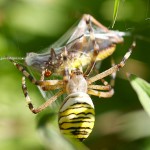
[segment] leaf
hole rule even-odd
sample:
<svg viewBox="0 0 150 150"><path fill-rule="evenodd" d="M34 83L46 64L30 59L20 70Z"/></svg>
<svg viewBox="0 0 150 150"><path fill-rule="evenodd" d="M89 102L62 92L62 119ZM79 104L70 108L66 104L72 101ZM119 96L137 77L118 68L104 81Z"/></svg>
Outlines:
<svg viewBox="0 0 150 150"><path fill-rule="evenodd" d="M113 13L113 17L112 28L113 28L117 17L119 6L120 0L115 0L114 9Z"/></svg>
<svg viewBox="0 0 150 150"><path fill-rule="evenodd" d="M140 78L135 75L132 75L132 74L128 76L130 81L131 81L131 84L133 88L136 92L141 103L144 109L148 114L149 116L150 114L150 84L144 80Z"/></svg>

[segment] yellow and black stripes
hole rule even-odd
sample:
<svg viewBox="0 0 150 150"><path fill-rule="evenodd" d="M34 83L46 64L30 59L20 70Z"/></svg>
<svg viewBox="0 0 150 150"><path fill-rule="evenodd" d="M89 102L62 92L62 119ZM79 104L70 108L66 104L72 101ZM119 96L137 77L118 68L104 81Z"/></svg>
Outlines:
<svg viewBox="0 0 150 150"><path fill-rule="evenodd" d="M58 120L59 126L61 133L65 134L78 139L81 141L82 141L87 138L92 131L94 124L95 118L95 114L94 110L93 105L90 105L89 100L90 99L84 99L84 97L83 96L84 101L82 100L81 102L79 98L80 97L75 97L72 99L67 99L67 100L65 104L69 106L65 108L67 109L62 108L64 107L62 106L59 113L59 118ZM75 102L72 104L69 102L73 100ZM75 101L78 99L79 101Z"/></svg>

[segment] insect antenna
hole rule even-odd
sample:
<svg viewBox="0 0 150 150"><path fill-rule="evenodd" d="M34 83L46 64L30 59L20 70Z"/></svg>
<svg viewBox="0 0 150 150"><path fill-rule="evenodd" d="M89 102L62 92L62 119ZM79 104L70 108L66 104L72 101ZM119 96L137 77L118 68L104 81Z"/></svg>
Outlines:
<svg viewBox="0 0 150 150"><path fill-rule="evenodd" d="M13 57L9 56L11 57L7 56L5 57L0 57L0 60L10 60L8 59L15 60L25 60L25 57Z"/></svg>

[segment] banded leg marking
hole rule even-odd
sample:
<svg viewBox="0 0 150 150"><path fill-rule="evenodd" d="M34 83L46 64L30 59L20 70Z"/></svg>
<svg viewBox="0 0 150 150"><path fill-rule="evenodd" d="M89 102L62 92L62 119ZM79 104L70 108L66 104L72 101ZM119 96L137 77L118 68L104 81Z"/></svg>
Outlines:
<svg viewBox="0 0 150 150"><path fill-rule="evenodd" d="M33 106L30 98L28 92L25 81L25 77L23 75L22 80L22 89L27 103L29 108L32 112L34 111L34 107Z"/></svg>
<svg viewBox="0 0 150 150"><path fill-rule="evenodd" d="M25 78L23 75L22 80L22 89L27 103L29 108L31 111L31 112L35 113L35 114L40 112L53 103L57 98L58 97L60 96L65 92L63 91L62 90L58 92L48 100L40 106L38 108L34 108L34 107L30 98L28 94L28 92L25 82Z"/></svg>

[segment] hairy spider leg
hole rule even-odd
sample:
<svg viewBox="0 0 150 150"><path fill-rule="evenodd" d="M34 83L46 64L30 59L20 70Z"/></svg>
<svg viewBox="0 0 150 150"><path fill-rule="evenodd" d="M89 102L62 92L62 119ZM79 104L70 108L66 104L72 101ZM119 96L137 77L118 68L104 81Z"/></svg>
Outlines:
<svg viewBox="0 0 150 150"><path fill-rule="evenodd" d="M88 79L88 84L90 85L94 82L98 80L100 80L107 76L112 75L114 77L115 77L115 73L118 71L119 71L120 68L124 67L125 64L127 59L129 58L132 53L132 52L136 45L135 41L134 40L131 46L128 51L129 52L126 52L121 62L116 65L113 66L109 69L108 69L105 71L92 77ZM88 89L88 94L93 95L100 97L106 97L104 98L110 97L114 94L114 90L110 88L110 91L106 92L102 92L98 91L93 88L94 89ZM113 84L112 82L111 84Z"/></svg>
<svg viewBox="0 0 150 150"><path fill-rule="evenodd" d="M31 75L26 71L24 67L12 60L13 59L8 58L8 60L9 60L16 66L18 70L22 72L23 75L22 80L22 88L24 95L26 99L26 101L30 110L34 113L36 114L37 113L41 112L43 110L51 104L60 96L64 93L63 86L63 81L61 80L48 80L40 81L42 80L37 80ZM42 89L46 91L50 90L61 89L61 90L57 92L57 93L44 103L40 106L38 108L34 108L34 107L30 98L25 81L25 77L29 79L30 82L36 85L41 87Z"/></svg>
<svg viewBox="0 0 150 150"><path fill-rule="evenodd" d="M88 86L88 94L93 95L99 95L99 97L108 98L112 97L114 94L114 89L113 89L115 82L116 72L114 72L109 76L111 76L110 83L107 82L104 78L100 79L103 84L104 85L94 85L92 84ZM111 59L111 66L113 67L115 64L113 59ZM109 92L104 92L106 90Z"/></svg>

